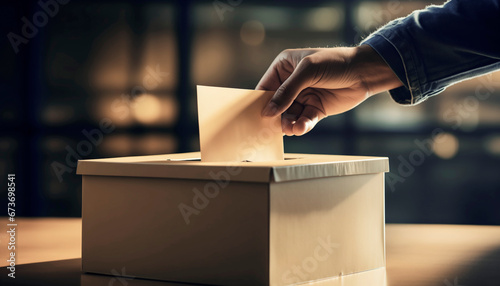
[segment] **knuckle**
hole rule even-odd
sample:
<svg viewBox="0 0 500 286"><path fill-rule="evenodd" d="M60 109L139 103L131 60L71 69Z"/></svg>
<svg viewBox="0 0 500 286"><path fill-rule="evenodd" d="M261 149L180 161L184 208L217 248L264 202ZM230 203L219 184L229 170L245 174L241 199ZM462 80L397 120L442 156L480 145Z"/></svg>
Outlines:
<svg viewBox="0 0 500 286"><path fill-rule="evenodd" d="M301 64L303 68L309 68L315 65L316 61L314 60L313 56L309 55L304 57L303 57L299 64Z"/></svg>
<svg viewBox="0 0 500 286"><path fill-rule="evenodd" d="M275 100L276 103L280 104L284 101L286 97L287 87L285 84L281 84L276 91L274 100Z"/></svg>
<svg viewBox="0 0 500 286"><path fill-rule="evenodd" d="M291 50L290 49L286 49L282 51L275 57L275 58L273 62L274 65L278 65L290 58L291 54Z"/></svg>
<svg viewBox="0 0 500 286"><path fill-rule="evenodd" d="M280 58L285 59L289 59L293 58L293 56L297 54L297 50L295 49L286 49L282 51L281 51L279 55Z"/></svg>
<svg viewBox="0 0 500 286"><path fill-rule="evenodd" d="M285 108L290 105L293 100L293 96L289 88L285 85L281 85L277 90L272 100L275 104L277 104L279 109L281 109Z"/></svg>
<svg viewBox="0 0 500 286"><path fill-rule="evenodd" d="M305 56L300 62L298 68L297 66L297 70L301 75L304 81L307 81L312 79L317 71L319 67L319 64L317 60L313 56L309 55L310 56Z"/></svg>
<svg viewBox="0 0 500 286"><path fill-rule="evenodd" d="M312 63L312 59L310 55L306 55L308 56L304 56L301 61L302 63L306 64L310 64Z"/></svg>

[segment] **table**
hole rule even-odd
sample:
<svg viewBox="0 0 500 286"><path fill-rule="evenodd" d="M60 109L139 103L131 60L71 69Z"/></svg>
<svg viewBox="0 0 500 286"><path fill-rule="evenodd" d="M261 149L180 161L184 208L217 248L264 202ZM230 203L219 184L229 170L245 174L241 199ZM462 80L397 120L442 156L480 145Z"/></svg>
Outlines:
<svg viewBox="0 0 500 286"><path fill-rule="evenodd" d="M479 286L500 285L500 226L431 225L387 224L386 229L387 267L375 270L329 280L314 284L323 286L400 286ZM6 247L7 234L6 230L7 218L0 218L1 227L0 240L0 285L84 285L147 286L164 285L169 286L180 285L189 286L189 284L173 283L141 279L122 278L118 274L126 274L123 269L116 269L117 276L86 274L80 273L81 218L17 218L18 228L16 233L17 239L17 254L16 279L7 277L6 261L8 254Z"/></svg>

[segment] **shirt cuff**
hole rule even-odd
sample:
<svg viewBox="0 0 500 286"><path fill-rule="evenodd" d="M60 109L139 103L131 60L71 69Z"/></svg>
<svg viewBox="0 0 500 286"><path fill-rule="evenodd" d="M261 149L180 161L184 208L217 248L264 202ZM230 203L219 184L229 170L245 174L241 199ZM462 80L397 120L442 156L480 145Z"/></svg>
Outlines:
<svg viewBox="0 0 500 286"><path fill-rule="evenodd" d="M403 61L397 49L386 39L382 36L376 34L372 34L371 36L360 43L360 45L366 44L373 48L384 60L393 71L399 79L403 84L403 86L389 91L390 95L397 103L407 105L411 105L416 103L413 100L412 92L409 88L410 84L408 81Z"/></svg>

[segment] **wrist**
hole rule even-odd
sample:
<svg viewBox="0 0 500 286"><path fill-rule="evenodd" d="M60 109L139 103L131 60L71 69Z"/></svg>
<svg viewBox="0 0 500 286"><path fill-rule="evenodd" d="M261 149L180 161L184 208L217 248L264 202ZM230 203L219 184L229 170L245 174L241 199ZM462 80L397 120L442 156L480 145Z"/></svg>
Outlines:
<svg viewBox="0 0 500 286"><path fill-rule="evenodd" d="M367 45L362 45L354 48L353 65L354 72L358 75L362 85L366 87L368 95L369 96L397 88L403 85L397 76L388 64L384 60L374 49Z"/></svg>

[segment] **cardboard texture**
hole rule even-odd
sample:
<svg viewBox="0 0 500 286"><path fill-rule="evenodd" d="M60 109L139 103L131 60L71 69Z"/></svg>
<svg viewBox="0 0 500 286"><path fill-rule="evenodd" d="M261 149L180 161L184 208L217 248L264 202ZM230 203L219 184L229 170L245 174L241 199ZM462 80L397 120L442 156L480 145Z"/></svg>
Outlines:
<svg viewBox="0 0 500 286"><path fill-rule="evenodd" d="M285 154L285 159L269 162L199 162L200 153L177 154L118 158L79 161L77 173L83 175L82 231L82 271L87 272L113 275L126 268L126 275L142 278L217 285L288 285L307 282L324 283L331 280L334 285L343 285L337 277L379 268L385 266L384 189L384 172L388 172L388 158L295 154Z"/></svg>
<svg viewBox="0 0 500 286"><path fill-rule="evenodd" d="M199 129L201 156L201 160L205 162L236 161L264 161L283 160L283 141L281 125L281 120L279 116L272 118L260 116L262 111L273 95L273 91L250 90L202 86L197 86L197 94Z"/></svg>

